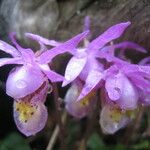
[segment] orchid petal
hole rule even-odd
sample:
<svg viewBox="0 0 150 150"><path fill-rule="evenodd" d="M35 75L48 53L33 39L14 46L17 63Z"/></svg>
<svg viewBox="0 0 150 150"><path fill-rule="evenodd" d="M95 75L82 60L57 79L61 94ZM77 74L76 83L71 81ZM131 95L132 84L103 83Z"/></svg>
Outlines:
<svg viewBox="0 0 150 150"><path fill-rule="evenodd" d="M77 100L80 100L89 94L99 83L103 77L103 75L100 71L96 70L92 70L90 71L89 72L89 73L85 82L85 85L84 85L82 90Z"/></svg>
<svg viewBox="0 0 150 150"><path fill-rule="evenodd" d="M133 83L143 91L150 91L150 84L149 80L146 79L140 75L137 74L139 73L135 74L134 73L129 75L128 75L130 79L130 81L131 79Z"/></svg>
<svg viewBox="0 0 150 150"><path fill-rule="evenodd" d="M27 136L33 135L43 129L46 123L48 115L46 107L44 105L48 91L48 80L45 80L41 86L34 92L22 98L18 99L14 101L14 119L17 126L20 131Z"/></svg>
<svg viewBox="0 0 150 150"><path fill-rule="evenodd" d="M114 56L107 53L108 52L97 51L96 54L97 59L98 58L105 59L109 62L113 62L115 59L115 57Z"/></svg>
<svg viewBox="0 0 150 150"><path fill-rule="evenodd" d="M54 40L49 40L41 36L35 34L29 33L25 33L25 36L38 42L42 43L46 45L54 46L58 46L62 44L63 43L58 42Z"/></svg>
<svg viewBox="0 0 150 150"><path fill-rule="evenodd" d="M48 65L44 64L45 65L39 65L39 66L43 72L49 79L51 82L59 82L64 80L64 77L61 75L51 70L50 69Z"/></svg>
<svg viewBox="0 0 150 150"><path fill-rule="evenodd" d="M20 46L17 42L16 37L16 33L15 32L11 32L9 35L10 38L12 42L18 50L18 51L23 52L21 51L25 49L24 48ZM30 51L33 53L31 49Z"/></svg>
<svg viewBox="0 0 150 150"><path fill-rule="evenodd" d="M65 103L66 103L65 107L66 109L69 113L70 114L75 117L80 119L81 118L82 118L88 113L85 111L84 110L79 103L79 102L76 101L78 96L79 96L80 89L81 88L77 86L79 85L73 84L68 90L64 99Z"/></svg>
<svg viewBox="0 0 150 150"><path fill-rule="evenodd" d="M45 80L44 74L37 68L35 67L28 66L24 65L26 66L18 67L10 73L7 79L6 84L6 92L7 94L15 99L21 98L26 96L34 92L42 85Z"/></svg>
<svg viewBox="0 0 150 150"><path fill-rule="evenodd" d="M84 32L80 34L79 34L66 42L60 45L49 50L42 53L39 57L39 63L43 64L45 63L49 63L56 55L61 54L66 52L70 52L70 53L74 54L74 51L76 47L79 43L80 41L86 37L89 32L90 31L85 31L87 32Z"/></svg>
<svg viewBox="0 0 150 150"><path fill-rule="evenodd" d="M3 65L14 64L23 64L22 60L19 58L0 58L0 67L5 66Z"/></svg>
<svg viewBox="0 0 150 150"><path fill-rule="evenodd" d="M147 57L141 60L138 64L141 65L150 65L150 56Z"/></svg>
<svg viewBox="0 0 150 150"><path fill-rule="evenodd" d="M80 101L77 101L77 99L79 95L82 88L82 85L78 83L75 81L71 86L67 92L64 100L66 105L65 104L66 109L69 113L70 114L76 118L80 119L84 117L89 113L91 112L96 103L96 96L91 94L91 95L86 97Z"/></svg>
<svg viewBox="0 0 150 150"><path fill-rule="evenodd" d="M105 87L107 91L108 95L110 99L110 100L115 101L116 101L117 105L118 103L119 105L122 109L135 109L137 107L137 103L139 96L138 98L138 94L135 87L134 86L127 77L126 77L121 73L116 74L118 75L109 76L111 77L107 79L105 85Z"/></svg>
<svg viewBox="0 0 150 150"><path fill-rule="evenodd" d="M90 29L90 17L88 16L86 16L84 22L84 31L86 31Z"/></svg>
<svg viewBox="0 0 150 150"><path fill-rule="evenodd" d="M101 126L103 133L108 134L113 134L119 130L120 129L124 127L130 122L132 118L129 117L126 113L122 112L119 108L114 105L110 106L112 105L106 104L102 109L100 116L100 120L99 122Z"/></svg>
<svg viewBox="0 0 150 150"><path fill-rule="evenodd" d="M14 57L16 57L20 56L20 54L18 50L12 46L3 41L0 40L0 50L10 54Z"/></svg>
<svg viewBox="0 0 150 150"><path fill-rule="evenodd" d="M28 136L35 135L35 134L43 129L45 125L47 120L48 114L47 110L43 103L38 103L34 104L27 102L22 101L16 102L18 101L14 101L14 119L18 129L25 135Z"/></svg>
<svg viewBox="0 0 150 150"><path fill-rule="evenodd" d="M104 65L99 62L98 60L93 57L87 57L87 61L85 66L83 70L79 76L80 79L84 81L86 80L88 75L91 70L95 70L96 72L96 70L100 72L103 72L104 70Z"/></svg>
<svg viewBox="0 0 150 150"><path fill-rule="evenodd" d="M51 70L47 71L48 70L41 70L44 72L51 82L60 82L64 80L64 77L61 75Z"/></svg>
<svg viewBox="0 0 150 150"><path fill-rule="evenodd" d="M122 71L126 73L124 74L130 75L128 74L136 73L140 74L149 78L150 72L150 66L145 66L144 64L144 66L133 64L129 64L123 65L125 64L121 65L123 64L118 64L119 67L121 67Z"/></svg>
<svg viewBox="0 0 150 150"><path fill-rule="evenodd" d="M22 50L22 47L17 43L16 38L16 33L12 32L9 34L9 36L12 42L16 47L18 50L19 52L21 48Z"/></svg>
<svg viewBox="0 0 150 150"><path fill-rule="evenodd" d="M32 50L30 49L22 49L21 52L22 58L24 62L32 64L33 62L34 64L34 60L35 56Z"/></svg>
<svg viewBox="0 0 150 150"><path fill-rule="evenodd" d="M116 39L122 35L124 31L131 23L129 22L124 22L126 23L121 23L113 26L111 27L107 30L101 35L90 43L87 49L90 51L94 51L102 48L104 45L113 40Z"/></svg>
<svg viewBox="0 0 150 150"><path fill-rule="evenodd" d="M68 63L68 64L65 71L65 79L62 85L63 86L65 86L77 78L83 69L87 61L87 57L80 58L74 57L72 57Z"/></svg>
<svg viewBox="0 0 150 150"><path fill-rule="evenodd" d="M9 35L11 39L11 40L21 54L25 61L26 60L28 62L32 62L33 57L34 59L34 54L32 50L28 48L29 49L22 48L17 42L15 36L17 35L13 32L9 34Z"/></svg>
<svg viewBox="0 0 150 150"><path fill-rule="evenodd" d="M122 49L121 52L122 52L120 56L124 58L124 53L126 49L133 49L143 53L146 53L147 52L144 48L133 42L126 41L124 42L120 42L122 43L112 45L106 46L100 50L107 53L108 53L112 55L114 55L114 51L117 49Z"/></svg>
<svg viewBox="0 0 150 150"><path fill-rule="evenodd" d="M127 41L123 42L122 42L118 44L112 45L115 49L134 49L140 52L145 53L147 52L144 48L137 44L133 42Z"/></svg>
<svg viewBox="0 0 150 150"><path fill-rule="evenodd" d="M110 99L114 101L118 100L121 96L123 85L124 87L123 82L125 81L121 80L120 81L120 76L116 75L118 76L110 76L110 77L106 79L105 86L107 92Z"/></svg>

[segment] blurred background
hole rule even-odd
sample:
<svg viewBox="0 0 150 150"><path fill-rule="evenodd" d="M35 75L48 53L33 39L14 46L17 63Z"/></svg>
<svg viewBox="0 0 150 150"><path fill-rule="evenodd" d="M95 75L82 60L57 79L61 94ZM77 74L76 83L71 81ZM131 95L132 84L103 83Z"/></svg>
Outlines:
<svg viewBox="0 0 150 150"><path fill-rule="evenodd" d="M91 20L91 40L93 39L104 31L109 27L117 23L127 21L131 21L131 25L124 35L119 41L128 40L136 42L148 50L148 54L131 53L127 53L128 57L132 59L136 63L142 58L150 55L150 0L23 0L0 0L0 39L5 41L11 43L8 34L13 31L17 33L17 39L24 47L32 47L35 51L38 50L38 45L32 41L28 40L24 38L24 32L30 32L35 33L50 39L55 39L59 41L64 41L77 34L83 30L84 20L85 16L90 16ZM64 137L65 149L80 150L136 150L150 150L150 113L149 108L144 108L138 115L136 119L127 127L119 131L113 135L106 135L102 134L98 121L99 119L99 111L95 112L93 116L89 118L85 118L79 121L74 119L70 115L65 116L65 135ZM54 107L53 96L49 95L46 102L47 108L48 106L49 116L48 121L45 128L41 132L34 136L27 138L18 131L13 120L13 100L5 94L5 82L9 72L13 66L8 66L0 67L0 150L50 150L47 146L52 135L56 128L56 123ZM63 73L65 64L68 57L65 55L57 58L54 62L55 69ZM61 144L60 135L58 135L52 149L57 150L62 149ZM63 98L67 88L59 90L61 98ZM0 58L10 56L0 51Z"/></svg>

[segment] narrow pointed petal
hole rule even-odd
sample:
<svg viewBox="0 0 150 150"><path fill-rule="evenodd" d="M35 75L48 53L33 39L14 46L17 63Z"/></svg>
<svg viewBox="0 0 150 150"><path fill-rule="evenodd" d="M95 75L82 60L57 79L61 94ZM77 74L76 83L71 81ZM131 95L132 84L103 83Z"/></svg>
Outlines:
<svg viewBox="0 0 150 150"><path fill-rule="evenodd" d="M72 57L68 63L68 64L65 71L65 79L62 85L63 86L65 86L77 78L83 69L86 63L87 59L87 57L80 58L74 57Z"/></svg>
<svg viewBox="0 0 150 150"><path fill-rule="evenodd" d="M14 101L14 119L18 129L20 129L18 130L24 134L24 135L28 136L35 135L35 134L43 129L45 125L47 120L48 114L47 110L43 103L35 104L34 104L28 102L20 101L18 102Z"/></svg>
<svg viewBox="0 0 150 150"><path fill-rule="evenodd" d="M17 43L16 38L16 34L13 32L9 34L9 35L11 39L11 40L21 54L22 58L27 62L31 63L34 57L34 54L32 50L28 48L28 49L23 48Z"/></svg>
<svg viewBox="0 0 150 150"><path fill-rule="evenodd" d="M60 82L64 80L64 77L61 75L51 70L47 71L46 70L42 70L47 76L50 81L53 82Z"/></svg>
<svg viewBox="0 0 150 150"><path fill-rule="evenodd" d="M120 66L121 68L125 73L129 75L130 74L137 73L149 78L150 72L150 66L144 65L143 67L142 65L130 64L124 65L118 64L119 68Z"/></svg>
<svg viewBox="0 0 150 150"><path fill-rule="evenodd" d="M112 47L113 45L116 50L116 48L121 49L133 49L143 53L146 53L147 52L146 49L145 49L139 45L133 42L127 41L123 42L122 42L118 44L112 45Z"/></svg>
<svg viewBox="0 0 150 150"><path fill-rule="evenodd" d="M145 78L140 75L136 74L132 73L134 74L130 74L129 77L130 79L134 84L135 85L143 91L150 91L150 84L149 80Z"/></svg>
<svg viewBox="0 0 150 150"><path fill-rule="evenodd" d="M51 70L50 70L49 66L44 64L45 65L39 65L41 69L43 72L51 82L59 82L64 80L64 77L61 75Z"/></svg>
<svg viewBox="0 0 150 150"><path fill-rule="evenodd" d="M12 46L3 41L0 40L0 50L12 55L13 57L17 57L21 55L20 54L18 50Z"/></svg>
<svg viewBox="0 0 150 150"><path fill-rule="evenodd" d="M23 64L22 60L19 58L0 58L0 67L5 66L3 65L14 64Z"/></svg>
<svg viewBox="0 0 150 150"><path fill-rule="evenodd" d="M38 35L30 33L25 33L25 36L38 42L42 43L46 45L54 46L58 46L62 44L63 43L58 42L54 40L50 40Z"/></svg>
<svg viewBox="0 0 150 150"><path fill-rule="evenodd" d="M76 47L82 39L83 39L88 35L89 31L86 31L84 32L80 34L79 34L66 42L56 47L46 51L42 53L39 57L39 63L43 64L45 63L49 63L56 55L61 54L67 52L69 52L73 54L76 53L73 51L77 51L75 49Z"/></svg>
<svg viewBox="0 0 150 150"><path fill-rule="evenodd" d="M147 57L141 60L138 64L141 65L150 65L150 56Z"/></svg>
<svg viewBox="0 0 150 150"><path fill-rule="evenodd" d="M13 44L15 45L18 50L22 49L22 47L17 43L16 38L16 33L15 32L11 32L9 35L10 38Z"/></svg>
<svg viewBox="0 0 150 150"><path fill-rule="evenodd" d="M107 30L101 35L90 43L88 47L88 50L91 51L91 50L94 51L102 48L104 45L113 40L116 39L122 35L125 30L131 23L129 22L124 22L126 23L121 23L113 26L111 27Z"/></svg>
<svg viewBox="0 0 150 150"><path fill-rule="evenodd" d="M105 47L101 49L101 51L109 53L113 55L114 55L114 51L117 49L121 49L122 54L120 55L123 56L124 56L124 53L126 49L130 49L140 51L138 52L146 53L147 52L144 48L137 44L133 42L127 41L123 42L120 42L122 43L112 45L106 46Z"/></svg>
<svg viewBox="0 0 150 150"><path fill-rule="evenodd" d="M77 100L80 100L86 96L93 90L94 90L94 89L100 82L103 77L103 75L101 71L96 70L92 70L90 71L89 72L89 73L85 82L85 85L84 85L79 97L78 98Z"/></svg>
<svg viewBox="0 0 150 150"><path fill-rule="evenodd" d="M90 17L88 16L86 16L84 22L84 31L86 31L90 29Z"/></svg>

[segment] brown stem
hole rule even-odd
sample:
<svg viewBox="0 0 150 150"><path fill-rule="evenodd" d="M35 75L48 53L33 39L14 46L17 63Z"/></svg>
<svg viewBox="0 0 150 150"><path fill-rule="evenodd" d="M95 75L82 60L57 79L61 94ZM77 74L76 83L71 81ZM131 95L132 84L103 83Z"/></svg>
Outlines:
<svg viewBox="0 0 150 150"><path fill-rule="evenodd" d="M97 104L95 108L94 106L91 110L91 111L87 118L87 126L84 134L83 135L82 139L79 145L78 150L85 150L86 148L86 143L93 130L94 130L95 122L97 119L96 120L97 114L96 116L97 112L97 109L100 110L98 109L100 108L96 108L100 106L99 105L98 99L99 95L96 91L96 93L97 97L96 95L97 103L96 101Z"/></svg>
<svg viewBox="0 0 150 150"><path fill-rule="evenodd" d="M60 131L60 129L58 125L56 125L56 126L49 141L48 145L46 149L47 150L52 150L57 138ZM64 111L62 117L62 122L65 123L67 118L67 112Z"/></svg>
<svg viewBox="0 0 150 150"><path fill-rule="evenodd" d="M57 85L56 83L52 83L53 90L53 94L55 106L55 114L57 123L59 127L60 133L59 131L60 134L59 135L61 142L60 148L61 150L65 150L66 148L65 149L66 146L64 140L65 142L64 138L65 140L65 133L64 126L61 119L61 115L59 109L59 102L58 101L59 97Z"/></svg>

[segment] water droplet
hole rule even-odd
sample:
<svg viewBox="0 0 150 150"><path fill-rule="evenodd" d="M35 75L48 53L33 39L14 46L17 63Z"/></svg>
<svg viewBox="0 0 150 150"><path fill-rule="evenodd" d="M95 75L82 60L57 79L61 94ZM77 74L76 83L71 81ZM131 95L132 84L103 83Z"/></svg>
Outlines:
<svg viewBox="0 0 150 150"><path fill-rule="evenodd" d="M114 129L118 129L118 123L114 123Z"/></svg>
<svg viewBox="0 0 150 150"><path fill-rule="evenodd" d="M16 86L19 88L25 88L27 85L26 81L22 80L17 80L16 82Z"/></svg>
<svg viewBox="0 0 150 150"><path fill-rule="evenodd" d="M121 90L117 87L115 87L114 90L119 94L121 94Z"/></svg>

